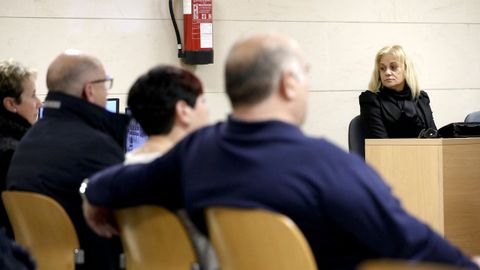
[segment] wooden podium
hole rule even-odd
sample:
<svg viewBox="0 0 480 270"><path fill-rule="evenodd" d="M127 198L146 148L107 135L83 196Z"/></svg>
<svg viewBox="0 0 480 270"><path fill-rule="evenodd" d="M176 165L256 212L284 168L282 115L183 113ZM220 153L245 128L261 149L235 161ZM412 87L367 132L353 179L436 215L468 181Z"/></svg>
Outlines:
<svg viewBox="0 0 480 270"><path fill-rule="evenodd" d="M457 138L453 139L367 139L365 145L365 152L366 162L376 169L385 180L392 188L394 193L409 212L430 226L469 255L480 255L480 138Z"/></svg>

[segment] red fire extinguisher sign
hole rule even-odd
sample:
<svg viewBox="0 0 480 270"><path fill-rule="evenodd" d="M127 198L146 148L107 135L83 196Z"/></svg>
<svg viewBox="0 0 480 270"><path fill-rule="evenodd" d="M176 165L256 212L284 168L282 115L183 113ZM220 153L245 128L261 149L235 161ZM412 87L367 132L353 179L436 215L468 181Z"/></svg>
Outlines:
<svg viewBox="0 0 480 270"><path fill-rule="evenodd" d="M184 41L185 45L184 50L186 63L198 64L213 63L213 29L212 6L212 0L183 0L184 20Z"/></svg>

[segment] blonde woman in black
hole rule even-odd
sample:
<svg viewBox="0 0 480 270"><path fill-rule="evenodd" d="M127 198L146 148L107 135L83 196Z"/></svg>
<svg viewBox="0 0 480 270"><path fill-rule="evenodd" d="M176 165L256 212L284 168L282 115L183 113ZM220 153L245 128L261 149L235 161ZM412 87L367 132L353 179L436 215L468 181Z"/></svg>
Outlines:
<svg viewBox="0 0 480 270"><path fill-rule="evenodd" d="M367 138L416 138L422 130L431 128L436 129L430 104L430 99L425 91L420 90L418 83L417 76L412 63L406 55L402 47L398 45L383 47L376 55L373 73L369 85L369 89L359 96L361 115L365 133Z"/></svg>

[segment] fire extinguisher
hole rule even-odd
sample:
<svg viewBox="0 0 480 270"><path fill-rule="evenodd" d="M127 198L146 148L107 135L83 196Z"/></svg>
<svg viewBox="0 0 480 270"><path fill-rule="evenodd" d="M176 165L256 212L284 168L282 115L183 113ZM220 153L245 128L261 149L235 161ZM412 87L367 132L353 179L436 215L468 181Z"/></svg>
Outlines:
<svg viewBox="0 0 480 270"><path fill-rule="evenodd" d="M185 46L183 46L173 10L173 5L172 0L169 0L169 7L171 19L174 27L177 40L178 57L183 59L186 64L208 64L213 63L213 31L212 0L183 0L184 32L184 42Z"/></svg>

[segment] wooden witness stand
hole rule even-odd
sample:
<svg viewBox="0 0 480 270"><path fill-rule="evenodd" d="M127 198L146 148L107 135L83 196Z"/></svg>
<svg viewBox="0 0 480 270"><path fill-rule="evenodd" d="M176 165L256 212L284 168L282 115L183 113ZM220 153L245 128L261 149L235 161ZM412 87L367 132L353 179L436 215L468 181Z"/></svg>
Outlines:
<svg viewBox="0 0 480 270"><path fill-rule="evenodd" d="M367 139L365 143L365 154L367 163L376 169L392 188L394 194L400 199L403 206L412 214L433 228L447 239L471 256L480 254L480 138L457 138L453 139Z"/></svg>

